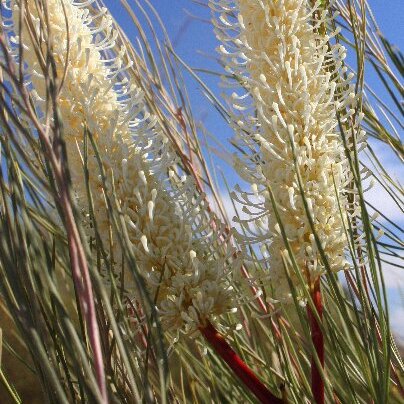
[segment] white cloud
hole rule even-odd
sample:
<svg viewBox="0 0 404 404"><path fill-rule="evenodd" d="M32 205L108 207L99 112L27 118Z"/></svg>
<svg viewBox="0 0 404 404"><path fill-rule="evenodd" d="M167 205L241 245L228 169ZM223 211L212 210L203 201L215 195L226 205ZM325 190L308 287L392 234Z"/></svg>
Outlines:
<svg viewBox="0 0 404 404"><path fill-rule="evenodd" d="M365 199L381 212L388 218L394 222L404 222L404 217L403 213L399 207L386 190L377 182L374 186L365 193ZM383 220L381 217L380 219L382 222Z"/></svg>
<svg viewBox="0 0 404 404"><path fill-rule="evenodd" d="M373 139L369 139L369 144L377 157L379 161L384 168L392 177L397 179L403 181L404 177L404 173L402 169L402 162L398 156L394 153L389 145ZM369 163L369 159L365 155L361 155L361 160L371 167ZM365 154L370 155L370 153L368 152Z"/></svg>
<svg viewBox="0 0 404 404"><path fill-rule="evenodd" d="M399 340L402 344L404 341L404 302L402 301L400 306L393 309L390 314L390 320L391 328L397 340Z"/></svg>
<svg viewBox="0 0 404 404"><path fill-rule="evenodd" d="M236 215L236 211L233 205L234 201L237 212L239 218L243 220L245 219L249 219L251 216L242 210L243 209L243 205L237 202L232 200L229 194L225 191L220 194L224 209L227 213L231 226L235 228L239 231L241 231L241 228L239 224L233 221L233 219ZM244 186L243 191L251 192L251 190ZM256 202L259 200L250 196L250 200ZM250 211L254 213L254 207L249 207Z"/></svg>
<svg viewBox="0 0 404 404"><path fill-rule="evenodd" d="M394 259L392 258L388 260L392 262L391 264L386 263L382 263L383 276L386 288L391 289L396 289L400 290L404 293L404 268L401 268L394 265L395 261L398 264L403 265L404 263L402 259Z"/></svg>
<svg viewBox="0 0 404 404"><path fill-rule="evenodd" d="M369 143L383 168L389 175L394 182L401 184L404 182L404 176L403 163L392 150L390 146L370 138ZM404 217L403 212L386 190L376 181L374 185L370 190L365 193L365 199L378 209L392 221L398 221L404 223ZM373 163L374 159L371 155L369 151L365 149L365 152L361 154L361 161L377 176L379 176L380 168L375 168ZM404 207L403 200L399 197L397 198L402 209ZM399 195L399 190L395 192Z"/></svg>

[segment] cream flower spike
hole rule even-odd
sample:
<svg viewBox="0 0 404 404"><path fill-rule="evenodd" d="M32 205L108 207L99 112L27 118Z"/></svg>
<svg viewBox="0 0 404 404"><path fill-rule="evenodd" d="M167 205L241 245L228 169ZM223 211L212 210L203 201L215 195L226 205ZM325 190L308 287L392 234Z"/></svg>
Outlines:
<svg viewBox="0 0 404 404"><path fill-rule="evenodd" d="M208 213L201 195L197 192L193 179L179 174L175 153L166 138L155 116L151 115L143 99L143 92L128 72L131 65L124 65L126 50L117 46L118 33L111 17L105 8L97 9L97 1L47 0L46 5L53 53L59 78L64 77L58 101L64 127L64 139L66 144L73 188L84 218L89 212L83 165L85 124L94 137L107 178L107 191L111 190L113 181L117 198L126 221L128 233L139 269L143 275L152 297L157 293L157 306L163 325L169 330L195 331L201 324L234 309L233 291L228 279L232 268L231 259L232 251L228 249L223 230L218 222L216 231L212 231L211 224L215 217ZM119 271L122 263L122 252L117 238L111 230L97 158L89 151L88 166L96 223L105 248L111 245L110 256ZM44 78L26 28L22 32L26 70L39 110L46 98ZM34 2L27 5L37 36L40 30L40 18ZM14 12L14 21L18 21L18 1L11 1L6 5ZM125 285L128 298L135 298L130 285ZM97 16L89 12L89 6L96 7ZM21 39L15 36L9 43L18 43ZM11 39L13 27L8 27ZM88 236L93 235L88 225ZM68 23L68 33L64 12Z"/></svg>
<svg viewBox="0 0 404 404"><path fill-rule="evenodd" d="M284 238L285 234L304 279L312 283L325 269L306 211L297 175L299 171L304 195L315 229L332 271L344 270L349 266L346 259L348 243L345 233L348 212L354 211L347 198L347 187L352 178L342 138L338 130L338 113L345 128L347 142L355 133L356 142L364 142L365 132L357 130L362 116L357 117L355 125L344 124L353 116L356 102L352 77L342 65L347 51L340 44L328 45L332 35L319 34L319 28L333 19L320 6L320 1L313 5L309 0L284 0L274 1L258 0L220 1L211 0L210 4L214 17L215 32L222 44L219 48L225 68L236 80L223 80L223 86L238 89L228 99L233 108L233 123L240 146L245 150L247 156L242 162L236 157L236 166L242 178L252 185L252 193L243 192L239 187L234 196L250 219L239 221L247 237L239 235L240 242L248 245L252 242L259 243L262 254L261 266L269 265L267 273L272 282L275 299L289 301L291 294L284 267L286 261L294 287L301 285L298 274L293 269ZM269 190L273 193L280 221L276 217ZM319 17L313 20L314 12Z"/></svg>

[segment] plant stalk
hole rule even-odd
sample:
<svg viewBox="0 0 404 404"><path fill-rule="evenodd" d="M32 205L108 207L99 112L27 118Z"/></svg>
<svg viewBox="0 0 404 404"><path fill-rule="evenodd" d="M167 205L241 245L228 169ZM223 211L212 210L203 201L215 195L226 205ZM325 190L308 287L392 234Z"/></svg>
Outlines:
<svg viewBox="0 0 404 404"><path fill-rule="evenodd" d="M39 139L43 142L45 150L44 155L49 161L52 168L57 188L54 198L60 207L60 214L66 230L72 277L86 321L88 329L90 344L93 352L96 378L100 393L101 401L104 404L108 403L108 397L101 342L91 278L87 262L86 255L74 214L72 197L70 191L70 181L66 151L61 132L60 119L57 114L56 70L54 61L51 57L46 66L46 73L49 77L48 90L50 94L52 104L51 117L46 114L46 124L41 123L32 105L30 95L8 53L4 33L0 32L0 47L5 58L5 63L10 78L19 90L19 94L22 99L22 108L31 121L38 134ZM19 13L24 14L24 10L22 7ZM51 118L55 121L51 126ZM48 54L52 53L48 49Z"/></svg>
<svg viewBox="0 0 404 404"><path fill-rule="evenodd" d="M310 305L308 305L308 315L310 323L311 336L314 348L322 369L324 369L324 359L325 355L323 334L320 325L311 309ZM316 404L324 404L325 400L324 393L324 382L315 358L314 353L311 360L311 381L312 393ZM323 315L323 306L321 292L321 286L320 277L317 278L311 287L311 296L320 321L322 321Z"/></svg>
<svg viewBox="0 0 404 404"><path fill-rule="evenodd" d="M283 400L277 397L269 391L261 381L257 377L254 373L233 350L223 337L214 327L209 321L205 326L200 327L200 331L204 337L212 347L216 353L216 354L220 356L233 371L244 384L258 399L261 403L270 404L279 404L284 402Z"/></svg>

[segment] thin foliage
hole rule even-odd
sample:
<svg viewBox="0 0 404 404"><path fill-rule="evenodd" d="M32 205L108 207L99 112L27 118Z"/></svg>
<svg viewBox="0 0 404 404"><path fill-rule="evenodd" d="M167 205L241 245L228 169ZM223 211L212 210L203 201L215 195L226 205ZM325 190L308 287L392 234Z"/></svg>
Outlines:
<svg viewBox="0 0 404 404"><path fill-rule="evenodd" d="M246 158L259 149L259 143L226 145L195 117L186 84L192 79L203 90L206 104L224 124L236 129L233 108L205 83L207 77L220 77L245 93L249 86L219 58L215 71L186 64L173 45L152 0L121 1L115 5L128 17L132 30L124 32L101 1L60 0L67 53L58 59L53 50L50 1L2 0L0 8L0 361L0 402L25 402L28 394L12 373L13 367L25 369L24 384L38 387L38 402L173 402L256 402L256 397L270 396L269 402L314 402L310 371L317 370L317 382L323 386L325 402L358 403L400 403L404 396L404 365L390 325L386 268L403 269L403 226L385 210L384 202L369 198L372 186L388 196L399 212L404 210L402 183L382 163L380 151L403 161L402 129L403 55L381 32L367 0L320 1L314 6L338 17L322 20L321 35L337 32L323 41L327 45L345 45L351 57L344 61L339 83L345 83L350 72L358 98L351 111L336 110L336 131L350 176L345 190L339 191L339 180L331 174L330 191L334 196L335 215L341 217L341 234L350 268L337 273L316 226L292 134L290 141L290 163L296 170L296 189L322 268L318 283L322 296L321 312L301 268L301 261L288 234L288 224L271 183L265 188L266 207L278 225L279 239L287 253L280 256L278 271L290 292L288 303L279 300L268 257L267 228L242 226L256 213L240 205L247 198L255 199L242 178L234 191L216 166L233 164L233 154ZM66 116L68 108L86 108L73 97L68 107L61 101L66 87L74 94L68 63L75 51L66 5L82 10L92 23L88 25L103 62L117 96L115 110L129 111L134 137L123 138L127 122L114 123L111 115L90 119L93 107L75 127L74 137ZM167 209L172 225L186 241L186 257L164 261L159 270L146 271L154 241L149 232L139 233L135 218L143 204L129 204L120 178L139 184L138 165L154 180L150 195L165 202L144 207L144 217L159 217L152 208ZM227 27L238 20L237 2L223 0L220 12L216 1L198 1L202 16L191 23L203 24L209 5ZM125 174L117 150L128 150L125 158L138 162ZM324 364L313 336L313 323L324 340ZM247 95L250 118L255 121L260 112L252 94ZM372 74L386 89L382 95L373 91L367 74ZM98 133L94 121L107 119L105 133ZM190 281L176 301L172 296L176 287ZM119 136L107 136L108 128L119 125ZM247 240L248 229L257 236L258 246ZM244 140L253 134L253 126L242 128ZM362 151L364 130L370 140ZM169 318L175 306L180 314ZM243 373L251 375L242 385ZM211 29L220 30L216 19ZM86 102L97 94L86 94Z"/></svg>

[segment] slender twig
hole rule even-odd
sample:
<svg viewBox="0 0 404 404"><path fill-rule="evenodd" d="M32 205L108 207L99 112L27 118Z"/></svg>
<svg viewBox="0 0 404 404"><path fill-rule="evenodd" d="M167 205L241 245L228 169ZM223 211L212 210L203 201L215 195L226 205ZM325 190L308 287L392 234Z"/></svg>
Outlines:
<svg viewBox="0 0 404 404"><path fill-rule="evenodd" d="M17 85L23 101L26 113L37 131L38 135L44 146L45 155L51 164L57 188L56 200L60 206L68 243L71 269L74 282L85 317L88 329L90 344L93 350L94 362L98 385L103 402L107 404L108 400L102 350L91 279L84 249L74 214L73 202L71 196L67 157L56 107L56 86L52 78L56 77L54 64L48 53L48 82L50 97L52 102L54 123L44 125L40 123L32 106L29 94L25 86L17 77L14 66L10 59L6 46L4 35L0 35L0 45L6 58L6 63L11 78Z"/></svg>
<svg viewBox="0 0 404 404"><path fill-rule="evenodd" d="M249 390L258 398L261 403L272 404L279 404L284 402L283 400L277 397L272 393L268 389L257 377L254 373L233 350L220 333L215 328L209 321L205 326L200 327L200 331L204 337L212 347L216 353L216 354L220 356L233 371Z"/></svg>
<svg viewBox="0 0 404 404"><path fill-rule="evenodd" d="M316 404L324 404L324 382L315 356L317 356L321 368L324 369L324 339L320 324L312 310L311 305L307 306L308 315L310 323L311 337L315 351L312 356L311 365L311 373L312 393ZM311 286L311 297L319 319L321 322L323 311L323 306L321 292L321 284L320 277L318 277Z"/></svg>

